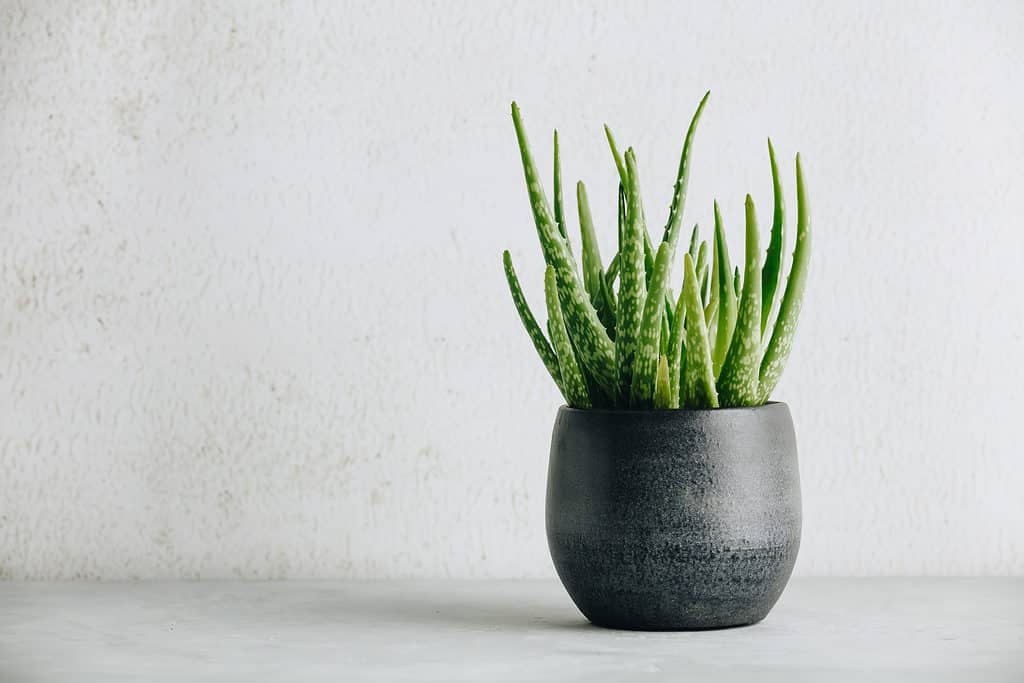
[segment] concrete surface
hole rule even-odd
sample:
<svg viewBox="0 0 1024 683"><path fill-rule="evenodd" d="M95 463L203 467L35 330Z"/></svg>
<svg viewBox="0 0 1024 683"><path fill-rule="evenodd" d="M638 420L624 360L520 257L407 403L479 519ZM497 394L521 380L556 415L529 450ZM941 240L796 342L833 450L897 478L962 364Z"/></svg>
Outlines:
<svg viewBox="0 0 1024 683"><path fill-rule="evenodd" d="M644 633L603 630L585 622L556 581L84 583L0 583L0 679L5 683L60 683L259 681L585 681L591 683L641 681L915 682L1018 683L1024 679L1024 579L796 579L767 619L752 627L692 633Z"/></svg>

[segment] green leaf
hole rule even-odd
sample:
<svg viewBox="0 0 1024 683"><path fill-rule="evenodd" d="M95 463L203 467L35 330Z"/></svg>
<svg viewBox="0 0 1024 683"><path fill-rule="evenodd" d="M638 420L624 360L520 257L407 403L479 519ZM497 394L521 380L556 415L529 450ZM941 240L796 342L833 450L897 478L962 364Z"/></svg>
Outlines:
<svg viewBox="0 0 1024 683"><path fill-rule="evenodd" d="M577 205L581 232L583 276L585 288L592 301L596 301L600 295L601 287L600 281L604 278L601 273L602 261L592 218L591 211L584 183L580 180L577 184Z"/></svg>
<svg viewBox="0 0 1024 683"><path fill-rule="evenodd" d="M614 284L615 280L618 276L620 256L617 252L610 262L605 275L606 284L610 287Z"/></svg>
<svg viewBox="0 0 1024 683"><path fill-rule="evenodd" d="M504 270L514 304L524 327L542 361L555 383L563 393L559 363L554 351L545 337L529 307L514 269L509 251L505 250L503 256Z"/></svg>
<svg viewBox="0 0 1024 683"><path fill-rule="evenodd" d="M620 264L617 310L615 351L618 370L619 395L625 404L629 402L634 362L639 342L641 321L647 293L644 269L642 227L639 206L639 186L634 153L630 150L625 154L630 181L627 185L628 195L627 218L622 241L619 246Z"/></svg>
<svg viewBox="0 0 1024 683"><path fill-rule="evenodd" d="M770 138L768 144L773 187L774 203L774 209L770 240L762 273L762 288L761 333L763 337L774 308L778 285L780 281L782 269L782 257L785 241L785 212L783 192L773 147Z"/></svg>
<svg viewBox="0 0 1024 683"><path fill-rule="evenodd" d="M623 242L626 229L627 219L627 197L626 188L629 186L620 182L618 188L618 200L617 223L618 230L617 235L619 245ZM611 271L611 263L609 269Z"/></svg>
<svg viewBox="0 0 1024 683"><path fill-rule="evenodd" d="M711 314L711 318L707 325L708 333L709 345L712 350L714 349L715 341L718 325L717 325L719 314L719 308L716 303L714 308Z"/></svg>
<svg viewBox="0 0 1024 683"><path fill-rule="evenodd" d="M650 407L654 392L658 361L661 349L660 344L664 316L666 291L680 231L677 223L675 229L666 235L667 239L660 245L643 314L634 365L631 389L631 406L639 408Z"/></svg>
<svg viewBox="0 0 1024 683"><path fill-rule="evenodd" d="M669 377L669 369L668 360L666 355L661 355L659 361L657 371L654 398L654 408L660 410L673 408L671 392Z"/></svg>
<svg viewBox="0 0 1024 683"><path fill-rule="evenodd" d="M614 406L599 387L584 369L580 367L581 372L587 388L587 392L590 398L593 408L613 408ZM552 320L549 318L547 322L548 337L554 339L556 335L552 333L553 327ZM578 364L578 353L576 357Z"/></svg>
<svg viewBox="0 0 1024 683"><path fill-rule="evenodd" d="M707 291L708 267L707 261L708 253L707 241L701 241L699 248L695 256L691 254L691 259L696 259L695 273L697 273L699 282L699 290L701 294L702 304L706 306L708 297Z"/></svg>
<svg viewBox="0 0 1024 683"><path fill-rule="evenodd" d="M710 306L710 292L709 273L710 267L706 262L700 272L700 289L702 302L706 307Z"/></svg>
<svg viewBox="0 0 1024 683"><path fill-rule="evenodd" d="M744 284L735 327L730 346L717 383L720 403L724 407L759 405L759 375L761 356L761 332L760 328L762 292L759 234L753 200L748 193L745 204L746 224Z"/></svg>
<svg viewBox="0 0 1024 683"><path fill-rule="evenodd" d="M671 325L668 320L667 316L663 316L661 322L661 329L659 345L659 351L662 355L667 354L671 329Z"/></svg>
<svg viewBox="0 0 1024 683"><path fill-rule="evenodd" d="M611 339L615 340L616 310L616 301L614 293L607 281L606 276L602 273L599 283L600 291L598 312L600 320L604 324Z"/></svg>
<svg viewBox="0 0 1024 683"><path fill-rule="evenodd" d="M672 400L670 406L677 409L680 405L680 380L685 357L684 341L685 337L685 308L684 291L681 292L675 307L675 314L669 337L668 354L670 386Z"/></svg>
<svg viewBox="0 0 1024 683"><path fill-rule="evenodd" d="M540 243L547 263L554 267L561 296L565 298L564 313L566 327L579 354L581 363L610 398L615 396L617 389L615 346L598 317L596 310L589 300L576 272L576 265L566 240L562 238L554 222L530 148L517 104L512 104L512 115L520 149L526 183Z"/></svg>
<svg viewBox="0 0 1024 683"><path fill-rule="evenodd" d="M606 135L620 178L620 194L624 186L628 197L631 178L628 163L624 163L616 145L614 137L609 127L604 125ZM637 205L642 227L646 280L650 279L653 269L654 260L653 249L647 227L642 202L637 201ZM620 231L623 224L620 217ZM620 203L620 209L624 206Z"/></svg>
<svg viewBox="0 0 1024 683"><path fill-rule="evenodd" d="M679 232L682 217L683 213L691 163L693 142L698 124L704 108L710 96L709 90L701 100L691 120L685 137L675 184L668 218L663 234L662 243L669 241L671 235ZM699 234L699 227L695 224L690 239L689 253L692 259L696 258L697 241ZM664 307L669 322L671 325L673 301L672 297L666 294ZM652 279L651 269L648 263L648 282L649 286Z"/></svg>
<svg viewBox="0 0 1024 683"><path fill-rule="evenodd" d="M615 298L606 274L602 271L602 262L588 198L584 183L580 180L577 184L577 203L581 232L584 286L597 311L599 319L607 331L610 338L615 339ZM613 259L612 264L617 269L617 259Z"/></svg>
<svg viewBox="0 0 1024 683"><path fill-rule="evenodd" d="M549 321L549 330L563 380L566 398L570 407L581 408L590 408L591 403L585 379L579 366L563 318L561 304L557 287L557 278L555 268L549 265L545 274L545 290Z"/></svg>
<svg viewBox="0 0 1024 683"><path fill-rule="evenodd" d="M643 248L645 271L645 277L648 283L650 282L653 272L655 257L652 245L647 228L646 220L643 208L642 202L638 203L641 227L641 232L643 239Z"/></svg>
<svg viewBox="0 0 1024 683"><path fill-rule="evenodd" d="M663 319L665 324L669 327L671 327L674 317L675 312L674 305L675 300L673 291L671 287L666 286L664 294L665 302L663 308ZM671 269L671 263L669 267Z"/></svg>
<svg viewBox="0 0 1024 683"><path fill-rule="evenodd" d="M628 186L628 172L622 156L619 152L612 131L608 125L604 125L607 140L612 153L622 186Z"/></svg>
<svg viewBox="0 0 1024 683"><path fill-rule="evenodd" d="M669 233L677 230L682 218L688 182L691 159L691 150L697 127L704 108L710 96L709 90L701 100L693 116L689 125L682 150L668 219L663 235L663 242L668 240Z"/></svg>
<svg viewBox="0 0 1024 683"><path fill-rule="evenodd" d="M720 294L719 281L719 268L718 264L719 254L716 237L713 234L711 246L712 256L709 270L710 274L709 295L704 297L704 311L705 323L710 327L712 317L717 317L719 305L718 304Z"/></svg>
<svg viewBox="0 0 1024 683"><path fill-rule="evenodd" d="M564 210L561 173L560 152L558 133L556 129L553 134L554 158L553 180L554 190L554 218L557 226L562 237L571 250L571 245L569 242L567 228L564 216Z"/></svg>
<svg viewBox="0 0 1024 683"><path fill-rule="evenodd" d="M797 207L797 230L795 250L785 292L769 343L760 367L760 402L767 401L780 378L791 349L801 309L809 265L811 240L809 208L799 153L796 158Z"/></svg>
<svg viewBox="0 0 1024 683"><path fill-rule="evenodd" d="M737 306L732 273L732 266L730 261L724 227L718 205L716 200L715 205L715 240L717 254L719 294L719 312L715 335L713 358L715 376L718 377L730 344L737 313Z"/></svg>
<svg viewBox="0 0 1024 683"><path fill-rule="evenodd" d="M662 237L662 243L669 241L671 235L679 232L685 201L691 163L693 141L702 112L710 96L710 91L707 91L694 114L689 125L682 150L668 218ZM644 228L645 250L645 265L649 289L650 288L654 273L653 260L653 250L647 230L645 221ZM671 296L665 295L664 309L669 323L671 323L673 301ZM695 250L699 227L695 224L690 241L690 251ZM614 139L609 128L605 126L606 134L615 155L616 153ZM677 235L673 242L679 241ZM691 252L691 258L695 257Z"/></svg>
<svg viewBox="0 0 1024 683"><path fill-rule="evenodd" d="M689 246L688 252L693 260L697 263L698 256L699 234L699 224L695 224L692 231ZM700 273L700 268L698 267L696 272Z"/></svg>
<svg viewBox="0 0 1024 683"><path fill-rule="evenodd" d="M683 295L686 307L686 360L681 392L681 406L691 409L718 408L718 402L709 343L701 305L693 262L688 253L684 257L684 280Z"/></svg>

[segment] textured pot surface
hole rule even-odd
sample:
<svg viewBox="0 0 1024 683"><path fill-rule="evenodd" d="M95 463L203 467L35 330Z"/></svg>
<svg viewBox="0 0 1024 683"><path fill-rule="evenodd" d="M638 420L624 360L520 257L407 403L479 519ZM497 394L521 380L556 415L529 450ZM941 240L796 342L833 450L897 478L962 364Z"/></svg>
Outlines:
<svg viewBox="0 0 1024 683"><path fill-rule="evenodd" d="M656 630L720 628L754 623L764 618L782 593L792 571L800 542L801 504L795 437L789 409L784 403L770 403L761 407L694 411L609 411L560 408L554 428L548 477L546 523L549 547L559 577L578 608L594 624L618 628Z"/></svg>

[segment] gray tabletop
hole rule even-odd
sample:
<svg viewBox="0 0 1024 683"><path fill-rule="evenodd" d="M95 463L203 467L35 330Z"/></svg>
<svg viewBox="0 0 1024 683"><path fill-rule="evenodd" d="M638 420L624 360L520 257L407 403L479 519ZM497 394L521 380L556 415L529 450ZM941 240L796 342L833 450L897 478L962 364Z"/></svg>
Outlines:
<svg viewBox="0 0 1024 683"><path fill-rule="evenodd" d="M0 682L5 683L65 681L469 681L829 681L1024 681L1024 579L906 579L794 579L768 619L752 627L693 633L644 633L602 630L585 622L556 581L23 583L0 583Z"/></svg>

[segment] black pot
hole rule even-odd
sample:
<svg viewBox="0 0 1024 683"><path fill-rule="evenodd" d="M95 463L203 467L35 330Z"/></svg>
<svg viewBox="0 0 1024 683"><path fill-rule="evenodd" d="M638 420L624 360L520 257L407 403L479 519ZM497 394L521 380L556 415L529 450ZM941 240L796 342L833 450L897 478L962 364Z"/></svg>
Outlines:
<svg viewBox="0 0 1024 683"><path fill-rule="evenodd" d="M756 407L706 410L624 411L560 409L554 427L548 476L546 523L550 551L560 580L579 609L594 624L615 628L650 630L707 629L752 624L764 618L779 598L792 572L800 543L801 503L795 436L789 409L783 402Z"/></svg>

